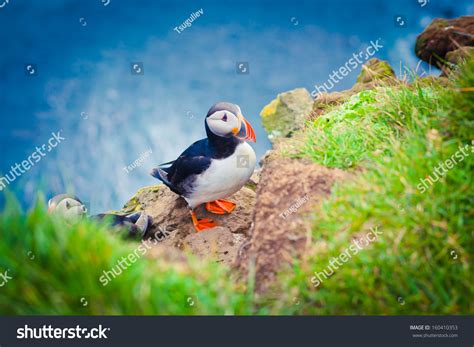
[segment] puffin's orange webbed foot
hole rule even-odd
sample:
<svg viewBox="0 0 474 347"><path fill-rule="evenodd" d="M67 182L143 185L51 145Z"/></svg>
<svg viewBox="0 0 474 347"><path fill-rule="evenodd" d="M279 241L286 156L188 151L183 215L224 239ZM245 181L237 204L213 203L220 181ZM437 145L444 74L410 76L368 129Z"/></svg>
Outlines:
<svg viewBox="0 0 474 347"><path fill-rule="evenodd" d="M198 220L196 215L194 211L191 212L191 213L193 224L197 232L203 231L203 230L212 228L217 226L217 224L212 220L207 218L201 219Z"/></svg>
<svg viewBox="0 0 474 347"><path fill-rule="evenodd" d="M236 204L230 201L224 200L214 200L216 201L208 202L206 204L206 210L212 213L217 214L226 214L230 213L236 208Z"/></svg>

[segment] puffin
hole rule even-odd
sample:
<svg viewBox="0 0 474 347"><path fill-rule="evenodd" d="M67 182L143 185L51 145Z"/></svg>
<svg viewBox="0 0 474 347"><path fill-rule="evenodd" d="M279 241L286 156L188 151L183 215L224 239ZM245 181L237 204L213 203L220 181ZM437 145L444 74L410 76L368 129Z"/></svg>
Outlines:
<svg viewBox="0 0 474 347"><path fill-rule="evenodd" d="M247 141L256 142L255 132L251 125L244 117L239 106L229 102L218 102L209 109L204 121L205 129L207 137L193 143L175 160L161 164L157 168L153 168L149 174L161 181L175 193L183 198L187 202L194 227L197 232L217 226L215 221L208 218L198 219L194 208L204 204L207 211L216 214L230 214L236 207L236 203L225 199L241 189L249 179L255 170L256 160L256 154Z"/></svg>
<svg viewBox="0 0 474 347"><path fill-rule="evenodd" d="M151 216L147 215L145 211L138 211L138 212L127 214L123 214L103 213L91 216L90 219L100 221L107 221L113 228L114 226L123 227L128 231L128 237L133 238L139 237L144 238L145 234L152 222ZM77 196L69 194L60 194L55 196L48 201L48 213L62 216L67 222L77 222L82 218L87 218L87 209L85 205Z"/></svg>

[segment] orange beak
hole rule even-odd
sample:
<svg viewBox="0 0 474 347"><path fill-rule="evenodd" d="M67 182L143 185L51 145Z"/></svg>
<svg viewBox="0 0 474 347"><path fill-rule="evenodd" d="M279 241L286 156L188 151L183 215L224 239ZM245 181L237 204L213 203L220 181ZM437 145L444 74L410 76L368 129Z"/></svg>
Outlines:
<svg viewBox="0 0 474 347"><path fill-rule="evenodd" d="M249 141L256 142L256 137L254 129L252 127L248 121L242 116L241 117L241 123L242 123L240 131L235 136L244 141Z"/></svg>

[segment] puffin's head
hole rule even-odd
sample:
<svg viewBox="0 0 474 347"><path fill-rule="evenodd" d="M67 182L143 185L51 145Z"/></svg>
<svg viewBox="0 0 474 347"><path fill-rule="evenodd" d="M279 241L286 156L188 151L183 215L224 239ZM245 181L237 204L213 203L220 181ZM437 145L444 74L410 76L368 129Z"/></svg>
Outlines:
<svg viewBox="0 0 474 347"><path fill-rule="evenodd" d="M87 212L85 205L76 197L71 195L65 194L61 194L55 196L49 200L48 205L48 212L61 215L68 221L76 221L83 216L85 216Z"/></svg>
<svg viewBox="0 0 474 347"><path fill-rule="evenodd" d="M252 127L242 114L239 106L235 104L227 102L220 102L213 105L209 110L205 119L206 127L206 131L210 132L215 135L221 137L229 137L233 136L244 141L250 140L251 141L256 142L256 138L255 133Z"/></svg>

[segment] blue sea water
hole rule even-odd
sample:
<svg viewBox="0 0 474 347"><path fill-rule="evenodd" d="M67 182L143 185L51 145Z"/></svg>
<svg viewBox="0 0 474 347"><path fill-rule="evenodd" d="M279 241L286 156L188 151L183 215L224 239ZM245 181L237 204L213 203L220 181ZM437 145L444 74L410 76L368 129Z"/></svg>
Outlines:
<svg viewBox="0 0 474 347"><path fill-rule="evenodd" d="M270 146L259 120L259 111L279 93L298 87L312 88L328 80L330 73L346 63L349 58L379 38L384 46L375 56L389 61L399 75L405 67L415 69L419 61L412 52L416 36L435 17L451 18L474 13L473 1L415 0L389 1L237 1L67 0L0 0L0 177L9 172L11 166L24 160L51 137L51 133L60 131L65 140L8 186L25 207L32 205L38 190L49 196L67 191L74 192L90 205L92 212L119 208L138 188L158 182L147 173L156 164L174 159L191 143L205 136L203 120L208 108L217 101L225 100L237 103L256 130L258 142L253 146L260 157ZM349 88L354 82L358 71L354 71L335 86L334 91ZM202 15L194 20L191 26L179 33L174 29L202 8ZM248 74L237 74L237 62L248 63ZM138 74L132 74L135 62L140 69ZM133 170L123 169L135 162ZM6 200L1 192L0 205Z"/></svg>

